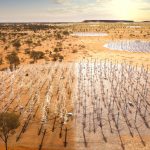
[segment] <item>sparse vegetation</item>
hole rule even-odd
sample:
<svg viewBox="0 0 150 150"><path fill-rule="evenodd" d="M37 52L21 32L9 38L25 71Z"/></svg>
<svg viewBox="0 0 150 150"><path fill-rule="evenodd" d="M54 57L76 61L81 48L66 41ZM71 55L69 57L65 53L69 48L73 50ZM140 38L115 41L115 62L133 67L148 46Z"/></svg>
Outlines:
<svg viewBox="0 0 150 150"><path fill-rule="evenodd" d="M0 66L0 108L1 113L7 113L10 111L16 112L19 116L21 125L15 132L10 139L10 149L18 149L23 150L23 146L27 149L49 149L53 148L62 149L72 149L72 142L74 144L73 148L76 148L76 139L81 139L78 144L82 150L84 146L88 149L91 145L101 149L110 148L112 144L115 145L115 149L119 149L120 144L124 149L131 149L136 137L137 146L141 142L140 148L150 148L148 141L149 135L143 135L142 130L145 134L149 129L150 123L148 118L150 109L149 101L150 91L148 90L150 81L149 70L150 58L149 60L150 53L135 54L127 52L111 51L103 46L108 42L127 39L133 40L140 37L143 42L149 41L149 33L150 25L142 23L138 23L143 27L134 29L127 27L133 24L113 23L98 23L94 24L90 23L70 24L58 24L47 25L39 23L40 24L18 24L4 25L0 24L0 50L2 62ZM128 46L121 43L119 47L126 49L129 46L130 42L127 42ZM8 63L13 67L12 72L8 68ZM14 70L14 65L18 66L19 62L21 65ZM94 140L98 136L100 143ZM128 143L127 141L129 136L132 140ZM18 41L19 46L12 44ZM6 39L5 44L2 40L2 37ZM118 47L112 43L113 47ZM114 134L116 138L111 138ZM32 140L34 136L37 140ZM79 34L76 34L81 32L81 38Z"/></svg>
<svg viewBox="0 0 150 150"><path fill-rule="evenodd" d="M5 144L5 149L8 150L8 140L9 136L13 133L14 130L18 128L20 124L19 120L19 116L13 113L9 112L2 112L4 113L0 113L0 137L3 141Z"/></svg>
<svg viewBox="0 0 150 150"><path fill-rule="evenodd" d="M63 33L65 36L69 36L69 31L63 31Z"/></svg>
<svg viewBox="0 0 150 150"><path fill-rule="evenodd" d="M30 56L34 61L37 61L39 59L43 59L45 54L43 53L45 52L39 51L31 51Z"/></svg>
<svg viewBox="0 0 150 150"><path fill-rule="evenodd" d="M30 52L30 48L29 50L28 48L24 50L25 52L25 54L30 54L31 50Z"/></svg>
<svg viewBox="0 0 150 150"><path fill-rule="evenodd" d="M50 57L54 58L51 60L55 61L60 60L61 61L65 58L63 56L58 53L57 53L55 54L54 54Z"/></svg>
<svg viewBox="0 0 150 150"><path fill-rule="evenodd" d="M31 46L33 43L34 42L30 39L28 40L24 43L28 44L29 47L31 47Z"/></svg>
<svg viewBox="0 0 150 150"><path fill-rule="evenodd" d="M19 50L19 49L21 46L20 40L15 40L14 42L13 40L13 46L17 49L15 50Z"/></svg>
<svg viewBox="0 0 150 150"><path fill-rule="evenodd" d="M0 59L0 65L4 64L3 63L3 59L1 57Z"/></svg>
<svg viewBox="0 0 150 150"><path fill-rule="evenodd" d="M73 53L77 53L78 52L75 48L72 52Z"/></svg>
<svg viewBox="0 0 150 150"><path fill-rule="evenodd" d="M16 52L12 52L11 54L7 55L6 59L7 59L10 65L10 67L11 69L13 65L14 65L16 69L16 66L20 64L20 61L18 56Z"/></svg>

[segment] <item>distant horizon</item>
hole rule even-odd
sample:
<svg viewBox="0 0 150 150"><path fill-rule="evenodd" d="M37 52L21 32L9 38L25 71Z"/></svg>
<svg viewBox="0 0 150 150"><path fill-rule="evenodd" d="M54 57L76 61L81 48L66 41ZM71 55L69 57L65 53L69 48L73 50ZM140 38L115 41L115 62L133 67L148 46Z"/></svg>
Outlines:
<svg viewBox="0 0 150 150"><path fill-rule="evenodd" d="M1 21L0 19L0 23L87 23L83 21L87 20L89 20L87 19L83 20L79 21L81 20L78 21ZM134 22L132 23L141 22L150 22L150 20L128 20L120 19L122 20L112 19L104 19L106 20L102 22L109 21L114 21L115 22L117 20L119 22L123 21L121 22L128 21L133 21L130 23ZM94 19L89 19L90 20L88 21L93 20L95 20L92 22L97 21L102 21L100 20L96 19L98 20ZM97 23L99 22L94 22ZM104 20L103 18L102 20Z"/></svg>
<svg viewBox="0 0 150 150"><path fill-rule="evenodd" d="M116 23L128 21L126 22L129 23L127 22L131 23L135 23L146 22L150 22L150 20L137 21L133 20L121 20L111 19L105 20L101 19L103 20L100 20L96 19L98 20L90 19L89 20L75 21L56 21L58 22L52 21L17 21L3 22L0 21L1 25L3 23L90 23L90 22L93 23L91 22L96 23L101 23L109 21L112 22ZM89 22L85 22L86 21L87 21Z"/></svg>

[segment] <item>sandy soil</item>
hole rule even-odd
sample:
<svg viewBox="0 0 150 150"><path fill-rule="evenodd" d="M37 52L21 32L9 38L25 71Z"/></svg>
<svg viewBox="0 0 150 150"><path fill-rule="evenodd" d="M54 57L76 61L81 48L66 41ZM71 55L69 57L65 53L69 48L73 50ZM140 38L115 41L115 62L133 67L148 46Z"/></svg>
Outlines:
<svg viewBox="0 0 150 150"><path fill-rule="evenodd" d="M150 53L135 53L109 50L103 46L110 40L125 39L138 39L150 41L149 32L149 24L140 24L141 28L133 29L135 28L126 28L126 26L130 26L130 24L125 25L119 24L113 24L109 25L104 24L99 27L86 25L77 25L73 27L69 27L66 29L78 32L86 31L89 32L105 32L109 34L109 36L103 37L78 37L68 36L61 40L57 40L52 34L42 30L35 33L32 31L21 31L28 34L24 36L6 36L7 43L0 40L0 55L5 62L0 66L0 70L9 66L8 61L5 59L8 54L16 49L12 46L11 41L15 39L20 39L22 44L19 50L18 55L21 61L21 65L24 65L22 73L15 76L14 97L13 103L8 107L10 111L14 111L19 112L18 103L24 107L26 112L25 115L21 116L21 126L17 129L15 134L10 137L9 146L10 146L9 150L38 150L45 128L46 130L42 150L85 150L83 149L96 150L102 149L107 150L119 150L123 149L120 145L120 140L116 131L111 135L108 122L103 128L107 141L105 141L101 130L98 126L96 133L92 132L89 134L87 130L85 133L87 140L87 147L86 147L82 130L81 118L77 116L77 119L70 120L67 124L63 126L62 135L61 139L59 136L61 128L61 123L62 119L56 118L56 122L54 132L52 132L55 118L55 108L56 102L64 95L61 93L66 93L65 106L67 112L72 112L74 109L74 105L71 96L74 93L77 82L76 67L76 63L82 62L82 61L94 59L99 60L107 60L112 61L113 64L119 64L125 61L128 64L134 67L139 67L144 66L144 68L150 67ZM54 49L59 41L63 44L61 47L63 50L59 52L64 58L63 62L59 63L58 69L54 69L53 72L54 79L52 80L53 92L52 104L50 108L51 112L49 116L49 120L42 130L39 136L38 133L41 126L41 116L47 89L52 77L52 73L48 73L48 68L46 64L51 64L52 56L48 56L50 51L55 55ZM143 127L140 131L142 134L142 138L146 145L142 143L137 132L133 129L132 129L135 134L132 138L127 131L121 134L122 141L125 145L125 149L138 150L150 150L150 134L148 128ZM35 118L31 119L26 131L21 135L20 139L16 142L16 138L20 132L27 117L30 113L30 103L27 104L28 101L32 102L31 98L35 96L37 86L38 87L43 86L40 91L41 95L40 100L33 108L33 115L37 111ZM41 51L45 53L44 59L39 60L33 65L25 66L30 63L32 60L29 55L25 54L24 50L30 47L30 50ZM1 111L9 101L7 95L10 95L10 89L9 85L11 79L8 75L4 76L2 72L0 72L1 80L6 79L5 83L8 87L5 94L4 102L0 101L0 107ZM17 97L20 89L20 82L22 78L24 83L21 95L21 100L19 101ZM31 38L35 44L40 40L41 45L34 44L30 46L24 42ZM68 130L67 135L67 147L64 147L65 135L66 126ZM14 33L13 28L8 30L1 30L2 33ZM0 141L0 150L4 149L2 141ZM62 74L66 79L59 80ZM35 64L44 64L42 67ZM48 67L50 68L54 68L53 64ZM25 76L26 73L30 73L28 77ZM111 125L115 128L113 120ZM63 91L59 86L64 86ZM68 82L69 80L71 83L71 88ZM8 49L4 50L7 45ZM70 71L70 66L73 66ZM133 115L136 113L133 110ZM2 84L0 88L3 89ZM75 77L71 80L72 76ZM47 38L44 40L41 38ZM32 84L30 89L30 83Z"/></svg>

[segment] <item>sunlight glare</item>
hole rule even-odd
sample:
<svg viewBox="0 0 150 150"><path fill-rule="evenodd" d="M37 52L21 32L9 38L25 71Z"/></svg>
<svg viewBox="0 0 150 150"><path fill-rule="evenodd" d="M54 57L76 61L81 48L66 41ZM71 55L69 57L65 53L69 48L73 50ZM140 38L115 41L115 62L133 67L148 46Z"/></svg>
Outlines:
<svg viewBox="0 0 150 150"><path fill-rule="evenodd" d="M136 17L135 15L137 11L137 5L134 1L130 0L116 0L112 1L112 9L114 10L112 10L117 17L120 17L121 15L121 19L132 19Z"/></svg>

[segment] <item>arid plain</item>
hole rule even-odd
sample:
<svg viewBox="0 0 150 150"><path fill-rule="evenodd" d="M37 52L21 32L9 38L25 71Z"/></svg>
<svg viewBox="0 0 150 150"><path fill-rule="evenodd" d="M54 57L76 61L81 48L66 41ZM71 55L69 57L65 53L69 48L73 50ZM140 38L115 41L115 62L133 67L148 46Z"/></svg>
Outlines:
<svg viewBox="0 0 150 150"><path fill-rule="evenodd" d="M117 150L124 149L139 150L143 149L146 150L150 149L150 71L150 23L143 22L139 23L79 23L57 24L0 24L0 31L0 112L14 112L18 114L21 124L18 129L14 131L10 137L8 145L10 150L82 150L86 149L93 150L105 149ZM0 140L0 150L4 148L4 144ZM121 46L109 42L122 42ZM128 41L126 45L122 41Z"/></svg>

